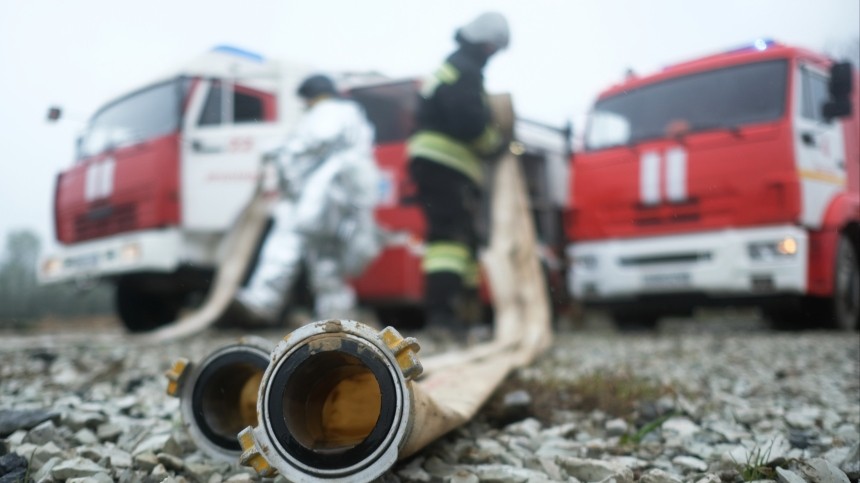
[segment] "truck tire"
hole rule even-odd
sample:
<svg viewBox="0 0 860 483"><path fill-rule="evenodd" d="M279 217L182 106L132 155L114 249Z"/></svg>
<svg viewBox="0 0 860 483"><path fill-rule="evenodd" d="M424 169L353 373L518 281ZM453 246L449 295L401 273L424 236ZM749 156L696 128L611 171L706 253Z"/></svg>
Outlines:
<svg viewBox="0 0 860 483"><path fill-rule="evenodd" d="M623 311L612 311L611 316L617 330L625 332L652 331L656 329L660 318L658 314L648 311L625 310Z"/></svg>
<svg viewBox="0 0 860 483"><path fill-rule="evenodd" d="M115 307L118 316L129 332L136 333L150 331L177 319L185 298L185 294L179 294L172 292L157 292L149 290L129 278L121 278L116 282L115 301Z"/></svg>
<svg viewBox="0 0 860 483"><path fill-rule="evenodd" d="M831 321L833 326L838 329L848 331L860 329L860 276L860 269L858 269L858 254L849 237L844 234L839 238L836 254L836 263L834 271L834 292L831 304Z"/></svg>

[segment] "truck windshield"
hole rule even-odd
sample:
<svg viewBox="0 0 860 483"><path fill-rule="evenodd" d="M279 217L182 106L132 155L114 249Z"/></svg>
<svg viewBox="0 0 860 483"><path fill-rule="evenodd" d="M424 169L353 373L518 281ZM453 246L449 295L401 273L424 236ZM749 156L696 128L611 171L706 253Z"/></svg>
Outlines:
<svg viewBox="0 0 860 483"><path fill-rule="evenodd" d="M178 129L181 114L181 103L187 83L182 77L143 89L109 104L96 113L91 120L82 138L80 147L79 158L91 156L110 149L151 139L155 137L173 132Z"/></svg>
<svg viewBox="0 0 860 483"><path fill-rule="evenodd" d="M646 86L598 101L593 109L585 139L587 150L597 150L615 146L631 145L646 140L665 137L675 130L690 132L719 129L734 130L741 125L771 121L782 117L785 110L787 77L787 60L775 60L731 67L677 78Z"/></svg>

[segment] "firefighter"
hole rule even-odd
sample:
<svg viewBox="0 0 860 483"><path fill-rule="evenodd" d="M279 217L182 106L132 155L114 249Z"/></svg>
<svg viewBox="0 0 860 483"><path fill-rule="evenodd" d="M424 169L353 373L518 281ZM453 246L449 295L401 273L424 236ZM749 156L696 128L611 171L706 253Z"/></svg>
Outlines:
<svg viewBox="0 0 860 483"><path fill-rule="evenodd" d="M455 37L458 47L423 85L417 117L417 131L410 139L408 145L410 175L417 188L417 197L427 222L426 249L422 263L425 285L425 320L428 326L444 328L459 333L467 332L480 318L478 295L479 272L477 258L479 235L477 224L482 197L482 159L497 156L506 145L499 130L494 127L483 84L483 68L493 55L509 45L509 29L505 17L498 13L488 11L456 31Z"/></svg>
<svg viewBox="0 0 860 483"><path fill-rule="evenodd" d="M281 149L280 162L284 195L273 211L274 224L262 248L257 267L246 285L239 293L232 309L256 322L274 323L288 302L288 295L303 265L307 268L310 285L315 301L315 318L354 318L356 296L347 279L360 273L379 252L381 245L373 214L377 198L379 176L373 154L374 130L358 103L339 97L332 79L323 75L312 75L301 83L298 93L308 109Z"/></svg>

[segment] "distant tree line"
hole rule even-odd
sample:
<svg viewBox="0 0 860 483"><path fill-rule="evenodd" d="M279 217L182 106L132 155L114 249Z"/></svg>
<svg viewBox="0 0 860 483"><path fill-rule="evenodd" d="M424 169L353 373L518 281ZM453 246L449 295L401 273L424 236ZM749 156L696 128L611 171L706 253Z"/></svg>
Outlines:
<svg viewBox="0 0 860 483"><path fill-rule="evenodd" d="M0 327L25 324L48 316L61 318L108 314L112 313L112 292L108 286L97 285L82 290L73 284L39 285L36 275L36 265L39 258L41 245L40 239L33 231L21 230L8 233L0 257Z"/></svg>

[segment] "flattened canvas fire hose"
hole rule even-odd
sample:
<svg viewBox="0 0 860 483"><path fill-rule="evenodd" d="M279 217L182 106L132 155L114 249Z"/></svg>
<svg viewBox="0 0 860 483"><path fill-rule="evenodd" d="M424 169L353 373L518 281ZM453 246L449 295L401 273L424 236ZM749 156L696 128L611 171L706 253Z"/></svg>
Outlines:
<svg viewBox="0 0 860 483"><path fill-rule="evenodd" d="M264 476L280 474L291 481L373 481L400 459L408 457L439 437L470 419L512 369L528 363L550 343L549 308L528 204L516 155L509 153L498 161L493 188L491 245L481 260L490 278L496 315L493 340L466 350L431 356L422 363L417 359L418 343L414 338L404 338L391 327L378 332L359 322L347 320L320 321L304 326L286 336L271 352L267 367L260 380L256 403L256 426L250 425L238 434L239 460ZM184 394L206 393L204 389L180 389L184 365L179 362L169 374L175 391ZM245 388L257 381L245 375L229 387ZM193 416L192 424L220 419ZM236 455L235 445L215 454ZM235 394L229 398L240 409L243 399ZM206 436L200 428L190 428L194 437ZM201 446L212 450L211 442Z"/></svg>

